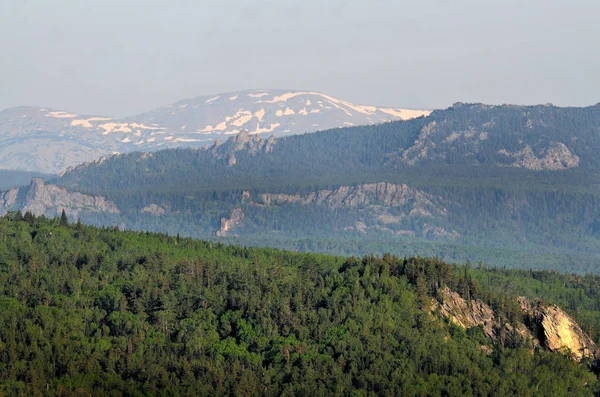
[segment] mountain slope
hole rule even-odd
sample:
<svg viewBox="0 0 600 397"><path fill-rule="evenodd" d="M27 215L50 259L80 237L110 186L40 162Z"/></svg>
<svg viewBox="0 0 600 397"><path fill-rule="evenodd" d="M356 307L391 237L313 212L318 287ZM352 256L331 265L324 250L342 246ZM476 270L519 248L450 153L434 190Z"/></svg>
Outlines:
<svg viewBox="0 0 600 397"><path fill-rule="evenodd" d="M243 130L256 134L283 136L345 126L379 123L391 120L401 120L428 115L430 111L424 111L356 105L320 93L274 90L236 92L212 97L200 97L184 101L137 116L120 119L102 116L79 115L74 113L43 108L29 107L12 108L0 112L0 168L57 173L68 167L94 160L110 154L137 151L153 151L166 148L187 147L201 147L219 138L226 138Z"/></svg>
<svg viewBox="0 0 600 397"><path fill-rule="evenodd" d="M549 272L519 272L451 265L436 259L367 256L361 259L229 246L166 235L93 228L79 224L66 226L57 219L0 217L0 307L0 394L5 395L84 395L303 396L362 395L593 396L599 393L595 355L600 318L598 288L600 277L579 277ZM500 291L475 280L476 275L485 280L501 275L505 280ZM564 299L557 296L568 296L571 302L568 314L554 305ZM521 284L530 290L518 295L504 287ZM542 288L539 295L529 291L540 287L539 278L558 289ZM544 296L550 304L541 304L533 299ZM591 316L579 319L586 312Z"/></svg>
<svg viewBox="0 0 600 397"><path fill-rule="evenodd" d="M596 153L600 143L600 106L581 108L495 106L458 104L449 109L433 112L430 116L407 121L339 129L298 136L265 139L245 133L204 150L182 149L114 156L95 163L83 165L63 174L56 182L75 191L105 195L119 206L127 228L144 229L204 237L227 236L243 243L348 254L408 250L415 254L437 255L450 260L486 262L515 267L560 268L583 273L600 271L600 159ZM408 205L396 205L382 195L371 200L368 192L381 190L365 186L393 186L396 191L407 193Z"/></svg>
<svg viewBox="0 0 600 397"><path fill-rule="evenodd" d="M128 119L150 123L155 123L181 134L192 134L209 136L218 135L232 135L244 130L252 134L271 133L277 136L323 130L347 126L375 124L395 120L405 120L428 115L431 111L379 107L358 105L323 94L314 92L275 90L254 90L210 96L203 96L186 100Z"/></svg>

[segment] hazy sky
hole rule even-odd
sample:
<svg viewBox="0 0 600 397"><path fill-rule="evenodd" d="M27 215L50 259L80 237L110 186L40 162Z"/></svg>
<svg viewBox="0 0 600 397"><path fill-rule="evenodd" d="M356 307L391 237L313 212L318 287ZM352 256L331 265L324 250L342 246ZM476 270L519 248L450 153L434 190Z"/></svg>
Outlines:
<svg viewBox="0 0 600 397"><path fill-rule="evenodd" d="M0 0L0 109L20 105L40 105L78 112L119 116L131 115L190 97L253 88L277 88L315 90L363 104L434 108L448 106L456 101L529 104L550 102L560 105L588 105L600 102L600 3L596 0L300 0L168 0Z"/></svg>

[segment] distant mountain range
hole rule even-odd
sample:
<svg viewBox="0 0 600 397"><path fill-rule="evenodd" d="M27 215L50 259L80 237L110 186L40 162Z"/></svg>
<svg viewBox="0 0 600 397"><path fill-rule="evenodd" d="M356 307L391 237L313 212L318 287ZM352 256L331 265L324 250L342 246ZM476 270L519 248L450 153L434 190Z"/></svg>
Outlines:
<svg viewBox="0 0 600 397"><path fill-rule="evenodd" d="M437 256L456 261L484 261L499 265L539 268L552 268L580 272L600 272L600 213L600 106L565 108L550 106L494 106L458 103L447 109L434 111L428 116L406 121L336 129L309 134L266 138L244 132L200 150L187 148L117 155L77 166L42 187L39 180L28 187L2 196L4 210L33 210L51 216L64 208L73 220L78 217L86 223L156 231L256 245L345 254L359 254L388 251L406 254Z"/></svg>
<svg viewBox="0 0 600 397"><path fill-rule="evenodd" d="M166 148L199 147L212 143L219 138L225 139L242 131L252 134L282 136L357 125L365 125L412 118L429 115L430 111L358 105L323 94L314 92L275 90L254 90L188 99L136 116L121 119L95 115L81 115L71 112L39 107L17 107L0 112L0 169L7 169L51 173L58 173L70 167L116 153L126 153L134 151L153 151Z"/></svg>

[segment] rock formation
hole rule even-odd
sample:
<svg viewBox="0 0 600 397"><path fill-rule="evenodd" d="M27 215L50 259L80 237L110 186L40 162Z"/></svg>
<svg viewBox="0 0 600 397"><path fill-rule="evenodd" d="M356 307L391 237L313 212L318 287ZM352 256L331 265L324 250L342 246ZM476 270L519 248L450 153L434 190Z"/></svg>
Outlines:
<svg viewBox="0 0 600 397"><path fill-rule="evenodd" d="M482 326L485 334L492 339L496 338L494 329L495 325L494 312L488 305L478 300L473 300L467 301L458 294L446 287L438 292L442 299L442 303L434 302L434 309L439 308L441 315L448 319L454 324L466 329L479 326Z"/></svg>
<svg viewBox="0 0 600 397"><path fill-rule="evenodd" d="M156 204L150 204L140 210L141 213L148 213L155 216L159 216L164 215L167 211L166 209Z"/></svg>
<svg viewBox="0 0 600 397"><path fill-rule="evenodd" d="M120 212L115 204L101 196L91 196L76 192L69 192L64 188L50 184L45 184L44 180L39 178L34 178L29 186L18 189L13 189L8 192L0 193L0 216L5 214L9 211L21 211L22 213L29 212L36 216L44 215L48 217L54 217L60 215L63 209L72 218L76 218L83 211L119 214Z"/></svg>
<svg viewBox="0 0 600 397"><path fill-rule="evenodd" d="M578 324L566 313L556 305L544 305L539 299L531 303L526 297L519 297L519 303L525 316L525 320L535 333L543 346L552 351L568 351L577 361L581 361L584 357L591 356L595 356L598 352L598 348L588 335L584 333Z"/></svg>
<svg viewBox="0 0 600 397"><path fill-rule="evenodd" d="M220 160L226 160L229 167L234 166L237 161L235 153L244 151L251 155L255 155L260 152L270 153L276 143L276 140L274 136L270 136L268 139L264 140L258 135L252 135L243 130L236 135L232 137L224 143L219 140L215 141L212 147L208 149L213 157Z"/></svg>
<svg viewBox="0 0 600 397"><path fill-rule="evenodd" d="M229 218L221 218L221 228L217 231L216 235L219 237L226 237L231 235L231 230L236 227L240 225L243 220L245 216L241 208L236 208L231 211Z"/></svg>
<svg viewBox="0 0 600 397"><path fill-rule="evenodd" d="M577 155L573 154L569 148L563 143L552 142L550 146L537 155L529 145L526 145L521 151L513 153L503 149L497 153L516 160L508 166L519 168L526 168L532 170L561 170L578 167L580 163L580 159Z"/></svg>
<svg viewBox="0 0 600 397"><path fill-rule="evenodd" d="M440 302L433 300L432 311L439 310L440 314L454 324L465 329L481 326L485 334L493 341L498 341L504 335L510 334L520 337L522 341L531 341L534 348L546 348L550 351L568 353L575 361L580 361L585 357L596 357L599 352L595 344L591 339L570 316L556 305L546 305L537 299L534 303L523 297L518 298L523 315L523 321L510 324L498 316L490 306L479 300L473 299L468 301L445 286L437 292Z"/></svg>
<svg viewBox="0 0 600 397"><path fill-rule="evenodd" d="M429 217L444 215L448 212L434 197L426 193L410 187L405 184L396 184L384 182L352 186L342 186L334 190L322 190L303 195L275 194L266 193L259 196L257 203L265 205L279 205L289 203L296 203L305 205L322 204L334 209L343 207L352 208L364 207L376 205L388 207L398 207L409 206L410 208L406 215Z"/></svg>

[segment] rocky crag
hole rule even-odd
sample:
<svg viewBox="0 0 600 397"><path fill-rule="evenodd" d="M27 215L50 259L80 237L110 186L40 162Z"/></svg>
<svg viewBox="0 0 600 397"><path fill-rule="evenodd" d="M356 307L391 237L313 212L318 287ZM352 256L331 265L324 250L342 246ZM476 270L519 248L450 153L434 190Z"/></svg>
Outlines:
<svg viewBox="0 0 600 397"><path fill-rule="evenodd" d="M263 193L254 196L248 191L242 192L241 205L261 207L280 207L290 205L313 206L323 206L332 211L340 209L352 210L358 215L355 224L346 226L345 231L350 232L368 233L372 232L399 235L416 235L415 231L409 227L414 226L414 222L420 224L419 233L426 237L437 238L442 237L453 238L459 235L453 230L442 227L436 223L443 222L447 218L448 212L440 198L403 184L396 184L383 182L348 186L341 186L335 189L325 189L303 194ZM243 226L244 214L244 208L236 208L230 218L223 218L221 229L217 232L217 236L225 236L234 229Z"/></svg>
<svg viewBox="0 0 600 397"><path fill-rule="evenodd" d="M51 184L46 184L42 178L33 178L29 186L18 189L13 189L0 194L0 217L11 211L20 211L23 213L29 212L36 216L41 216L54 217L61 214L63 209L70 218L77 218L81 212L85 211L94 212L103 212L115 214L119 214L120 212L115 203L108 200L101 196L91 196L76 192L69 192L64 188Z"/></svg>
<svg viewBox="0 0 600 397"><path fill-rule="evenodd" d="M529 341L532 347L537 349L544 348L554 352L560 352L570 355L575 361L581 361L587 357L598 357L599 351L596 345L591 339L569 315L556 305L548 305L538 300L532 302L524 297L517 298L522 312L522 321L510 321L500 317L488 304L476 299L466 300L457 293L445 287L438 291L438 299L433 301L432 309L452 323L465 329L481 326L485 334L492 342L497 342L509 335L517 336L523 342Z"/></svg>

